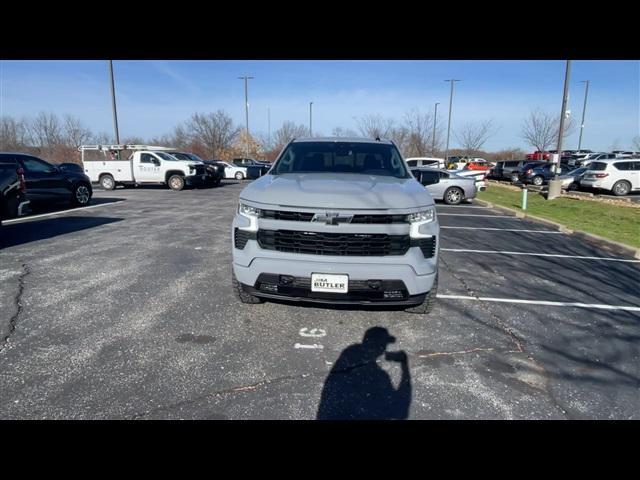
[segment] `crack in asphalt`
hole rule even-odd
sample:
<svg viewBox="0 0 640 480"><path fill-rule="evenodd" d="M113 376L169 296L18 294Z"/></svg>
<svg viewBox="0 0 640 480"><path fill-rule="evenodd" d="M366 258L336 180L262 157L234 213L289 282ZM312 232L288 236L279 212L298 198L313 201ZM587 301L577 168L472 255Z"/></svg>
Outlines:
<svg viewBox="0 0 640 480"><path fill-rule="evenodd" d="M440 261L451 275L455 279L460 283L470 296L475 297L479 302L480 307L491 317L503 332L512 340L516 347L516 350L507 351L506 353L524 353L524 350L521 339L514 333L512 329L505 324L499 316L494 313L484 301L483 302L477 293L470 287L468 285L464 279L458 276L442 257L440 257Z"/></svg>
<svg viewBox="0 0 640 480"><path fill-rule="evenodd" d="M419 358L427 358L439 356L451 356L479 352L491 352L495 350L494 348L475 348L467 350L450 352L434 352L426 354L421 354L415 355Z"/></svg>
<svg viewBox="0 0 640 480"><path fill-rule="evenodd" d="M376 361L371 361L347 366L339 370L331 371L327 372L326 370L296 375L283 376L272 379L265 380L251 384L238 386L225 389L204 394L197 397L165 406L159 407L140 413L132 415L129 419L136 420L157 412L168 411L179 407L197 402L206 398L230 394L234 394L256 390L261 387L271 384L313 376L341 374L369 365L373 363L379 363Z"/></svg>
<svg viewBox="0 0 640 480"><path fill-rule="evenodd" d="M452 277L460 283L470 296L475 297L478 301L479 306L492 318L502 331L509 336L516 346L517 350L509 350L501 353L511 353L522 354L536 366L541 371L541 375L544 379L543 390L549 398L553 404L567 419L571 419L566 408L562 406L558 399L554 396L551 390L549 376L547 371L543 365L529 353L526 352L523 346L522 341L502 320L499 316L492 311L489 307L466 282L464 279L455 274L453 270L441 256L440 260Z"/></svg>
<svg viewBox="0 0 640 480"><path fill-rule="evenodd" d="M0 352L2 352L8 343L16 328L18 318L23 311L22 298L25 286L24 283L25 278L30 274L30 270L27 264L23 262L22 267L22 272L18 278L18 289L14 298L14 303L16 307L16 311L12 317L8 321L9 330L0 343Z"/></svg>

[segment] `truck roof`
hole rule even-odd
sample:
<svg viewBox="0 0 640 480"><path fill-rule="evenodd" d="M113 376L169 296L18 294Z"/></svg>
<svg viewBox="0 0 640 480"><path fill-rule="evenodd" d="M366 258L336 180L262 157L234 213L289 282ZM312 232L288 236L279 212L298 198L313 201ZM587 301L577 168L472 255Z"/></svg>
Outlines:
<svg viewBox="0 0 640 480"><path fill-rule="evenodd" d="M393 144L390 140L383 139L377 140L372 138L360 137L303 137L294 139L292 143L313 142L336 142L359 143L374 143Z"/></svg>

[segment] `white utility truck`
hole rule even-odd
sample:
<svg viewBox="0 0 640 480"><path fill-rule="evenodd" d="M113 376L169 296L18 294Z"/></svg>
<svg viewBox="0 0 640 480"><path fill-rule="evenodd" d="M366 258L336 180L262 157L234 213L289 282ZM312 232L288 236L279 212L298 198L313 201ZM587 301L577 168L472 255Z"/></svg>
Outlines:
<svg viewBox="0 0 640 480"><path fill-rule="evenodd" d="M118 185L163 184L176 191L182 190L185 185L200 185L206 183L207 175L206 165L202 162L181 160L166 152L177 150L174 148L143 145L83 145L78 148L81 153L84 170L92 182L97 182L106 190L112 190ZM92 160L85 158L88 152L98 152L100 158ZM128 157L123 157L129 152Z"/></svg>

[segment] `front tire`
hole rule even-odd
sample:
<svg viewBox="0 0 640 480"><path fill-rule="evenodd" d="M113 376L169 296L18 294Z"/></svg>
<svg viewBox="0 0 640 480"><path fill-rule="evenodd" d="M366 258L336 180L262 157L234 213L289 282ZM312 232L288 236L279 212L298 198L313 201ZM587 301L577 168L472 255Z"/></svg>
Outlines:
<svg viewBox="0 0 640 480"><path fill-rule="evenodd" d="M80 207L85 206L89 204L92 196L89 186L85 183L81 183L73 187L72 192L71 200L70 202L72 206Z"/></svg>
<svg viewBox="0 0 640 480"><path fill-rule="evenodd" d="M116 185L115 181L112 175L108 174L107 174L100 176L100 184L103 189L108 191L113 190L115 189Z"/></svg>
<svg viewBox="0 0 640 480"><path fill-rule="evenodd" d="M185 181L183 177L179 175L171 175L168 180L168 184L170 189L174 191L182 191L185 185Z"/></svg>
<svg viewBox="0 0 640 480"><path fill-rule="evenodd" d="M627 195L630 191L631 190L631 186L629 182L622 180L624 181L619 181L614 184L612 189L612 193L617 196L622 196Z"/></svg>
<svg viewBox="0 0 640 480"><path fill-rule="evenodd" d="M236 180L240 180L239 181L244 179L244 174L241 172L236 172L235 177Z"/></svg>
<svg viewBox="0 0 640 480"><path fill-rule="evenodd" d="M241 302L245 304L258 304L263 303L263 299L250 294L246 292L241 288L243 287L232 272L232 285L236 295Z"/></svg>
<svg viewBox="0 0 640 480"><path fill-rule="evenodd" d="M409 313L420 314L427 314L431 313L435 305L437 295L438 279L437 273L431 289L427 294L423 303L419 305L405 309L405 311Z"/></svg>
<svg viewBox="0 0 640 480"><path fill-rule="evenodd" d="M535 176L532 180L532 184L535 186L542 186L544 182L544 181L543 177L539 176Z"/></svg>
<svg viewBox="0 0 640 480"><path fill-rule="evenodd" d="M443 198L444 202L448 205L459 205L464 198L464 193L460 188L456 187L451 187L445 191Z"/></svg>

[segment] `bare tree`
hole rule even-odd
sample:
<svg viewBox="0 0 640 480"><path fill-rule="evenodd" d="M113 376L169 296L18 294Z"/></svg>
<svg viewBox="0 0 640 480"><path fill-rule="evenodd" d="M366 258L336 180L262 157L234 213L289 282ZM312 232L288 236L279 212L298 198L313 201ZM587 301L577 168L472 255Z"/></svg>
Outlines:
<svg viewBox="0 0 640 480"><path fill-rule="evenodd" d="M63 124L64 138L64 143L72 147L77 148L82 145L88 143L92 136L91 130L82 124L82 122L77 118L68 114L64 116Z"/></svg>
<svg viewBox="0 0 640 480"><path fill-rule="evenodd" d="M521 132L522 138L539 151L545 151L557 142L559 130L559 116L541 111L540 109L532 110L523 123ZM573 132L575 125L572 117L565 119L564 126L563 139L567 137Z"/></svg>
<svg viewBox="0 0 640 480"><path fill-rule="evenodd" d="M428 154L436 154L433 151L433 117L430 113L425 114L421 114L416 108L404 114L404 121L403 125L406 132L403 144L403 153L407 156L425 156ZM435 149L438 150L442 143L442 128L436 128L436 138Z"/></svg>
<svg viewBox="0 0 640 480"><path fill-rule="evenodd" d="M633 149L636 151L640 151L640 135L636 136L632 139L632 141Z"/></svg>
<svg viewBox="0 0 640 480"><path fill-rule="evenodd" d="M96 134L92 135L91 140L90 138L91 143L101 145L107 145L111 143L111 136L109 133L105 132L101 132Z"/></svg>
<svg viewBox="0 0 640 480"><path fill-rule="evenodd" d="M273 136L274 142L274 148L277 149L281 148L287 143L294 138L303 137L308 135L308 129L305 125L299 124L296 125L294 122L289 121L285 121L280 128L275 132Z"/></svg>
<svg viewBox="0 0 640 480"><path fill-rule="evenodd" d="M335 127L332 131L332 136L337 137L359 137L358 133L351 129L340 127Z"/></svg>
<svg viewBox="0 0 640 480"><path fill-rule="evenodd" d="M22 150L28 145L28 133L26 123L24 120L18 120L12 117L4 116L0 118L0 150Z"/></svg>
<svg viewBox="0 0 640 480"><path fill-rule="evenodd" d="M28 123L28 131L30 139L32 145L40 149L47 149L54 147L63 143L63 131L61 123L57 116L53 113L40 112L35 118Z"/></svg>
<svg viewBox="0 0 640 480"><path fill-rule="evenodd" d="M193 141L202 145L206 153L209 158L218 158L221 153L230 149L234 141L240 132L240 128L235 126L231 117L222 110L215 111L217 112L206 114L194 113L191 118L187 121L183 130L180 126L174 130L175 141L182 142L188 138Z"/></svg>
<svg viewBox="0 0 640 480"><path fill-rule="evenodd" d="M492 120L485 120L487 121L473 122L468 122L464 124L455 132L455 136L467 156L474 155L481 150L483 146L490 137L495 134L495 129Z"/></svg>
<svg viewBox="0 0 640 480"><path fill-rule="evenodd" d="M377 114L371 114L355 119L359 130L362 136L372 138L390 138L394 132L395 123L393 119L386 119Z"/></svg>

